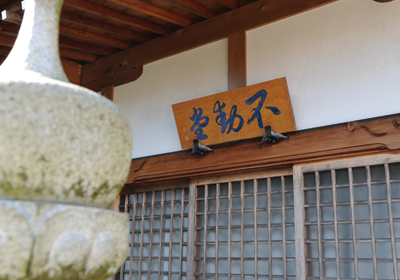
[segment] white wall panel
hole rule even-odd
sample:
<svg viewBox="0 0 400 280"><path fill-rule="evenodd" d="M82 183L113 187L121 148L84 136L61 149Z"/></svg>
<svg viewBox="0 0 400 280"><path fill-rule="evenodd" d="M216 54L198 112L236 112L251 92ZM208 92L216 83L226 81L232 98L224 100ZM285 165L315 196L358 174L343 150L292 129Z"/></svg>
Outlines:
<svg viewBox="0 0 400 280"><path fill-rule="evenodd" d="M400 1L383 4L368 0L341 0L334 3L248 32L248 85L285 76L287 77L298 130L347 121L385 115L399 112L400 92Z"/></svg>
<svg viewBox="0 0 400 280"><path fill-rule="evenodd" d="M193 50L158 61L144 66L144 73L137 81L120 86L115 89L114 102L123 110L130 121L133 133L133 149L132 154L134 158L181 150L179 139L171 105L177 103L209 95L228 90L227 85L227 39L225 39Z"/></svg>

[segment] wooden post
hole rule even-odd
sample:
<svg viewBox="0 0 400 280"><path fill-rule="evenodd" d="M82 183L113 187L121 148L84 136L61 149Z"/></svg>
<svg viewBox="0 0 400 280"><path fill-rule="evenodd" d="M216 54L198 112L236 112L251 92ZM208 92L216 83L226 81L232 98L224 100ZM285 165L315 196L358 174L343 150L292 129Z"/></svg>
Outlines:
<svg viewBox="0 0 400 280"><path fill-rule="evenodd" d="M247 71L246 38L246 31L240 31L235 33L228 36L228 90L232 90L238 88L247 86Z"/></svg>
<svg viewBox="0 0 400 280"><path fill-rule="evenodd" d="M113 101L114 95L114 87L115 86L112 85L102 88L101 93L101 95L107 98L112 101Z"/></svg>

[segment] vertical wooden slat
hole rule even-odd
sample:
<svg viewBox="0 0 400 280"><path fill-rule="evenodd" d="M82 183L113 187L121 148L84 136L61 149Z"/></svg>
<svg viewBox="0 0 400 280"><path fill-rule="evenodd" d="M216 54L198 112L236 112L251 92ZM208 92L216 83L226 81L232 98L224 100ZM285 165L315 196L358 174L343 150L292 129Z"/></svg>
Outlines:
<svg viewBox="0 0 400 280"><path fill-rule="evenodd" d="M142 198L142 212L141 229L141 239L140 244L141 244L140 249L140 253L139 270L138 279L141 279L142 269L143 252L144 234L144 220L145 208L146 194L144 191Z"/></svg>
<svg viewBox="0 0 400 280"><path fill-rule="evenodd" d="M390 177L389 166L390 165L386 164L384 165L385 171L385 175L387 190L387 195L388 205L389 215L390 231L392 250L392 255L394 267L394 279L399 279L399 274L397 262L397 251L395 239L395 235L393 219L392 203L391 190Z"/></svg>
<svg viewBox="0 0 400 280"><path fill-rule="evenodd" d="M182 266L183 248L183 236L184 218L184 205L185 189L181 189L181 213L180 218L181 216L180 225L180 242L179 247L180 245L179 263L179 279L182 279L182 270L183 270Z"/></svg>
<svg viewBox="0 0 400 280"><path fill-rule="evenodd" d="M359 274L358 257L358 253L357 255L358 249L356 237L356 232L355 213L354 198L353 177L353 173L351 168L349 168L348 171L349 180L350 196L351 216L352 234L354 257L355 278L357 280L359 279Z"/></svg>
<svg viewBox="0 0 400 280"><path fill-rule="evenodd" d="M219 209L220 205L219 201L220 191L220 184L216 184L216 245L215 243L216 251L216 263L215 261L216 267L215 271L216 273L216 280L219 280Z"/></svg>
<svg viewBox="0 0 400 280"><path fill-rule="evenodd" d="M101 95L107 98L112 101L113 101L114 97L114 87L115 86L112 85L102 88L101 93Z"/></svg>
<svg viewBox="0 0 400 280"><path fill-rule="evenodd" d="M288 279L287 278L287 272L286 253L286 221L285 202L285 180L283 176L281 178L281 184L282 204L282 238L283 242L282 246L283 250L283 270L284 276L283 274L284 280Z"/></svg>
<svg viewBox="0 0 400 280"><path fill-rule="evenodd" d="M194 180L191 180L189 186L189 198L188 205L189 209L188 214L188 240L187 247L188 245L187 258L187 269L186 274L187 279L193 279L194 271L194 260L195 252L194 248L195 238L195 205L196 189L196 185Z"/></svg>
<svg viewBox="0 0 400 280"><path fill-rule="evenodd" d="M367 179L368 193L368 198L370 217L371 237L371 242L373 259L374 273L375 280L376 279L378 279L377 258L376 253L376 243L375 239L374 220L373 207L372 198L372 194L371 179L370 166L366 166Z"/></svg>
<svg viewBox="0 0 400 280"><path fill-rule="evenodd" d="M340 254L340 250L338 238L338 227L337 208L337 202L336 187L336 183L335 170L331 170L331 171L332 192L333 196L334 224L335 245L336 250L335 254L336 258L336 269L337 279L341 279L340 268L340 263L339 258Z"/></svg>
<svg viewBox="0 0 400 280"><path fill-rule="evenodd" d="M244 195L244 181L242 181L240 182L241 186L240 196L241 204L241 229L240 227L241 233L241 239L240 243L241 249L241 279L244 279L244 237L244 202L245 204Z"/></svg>
<svg viewBox="0 0 400 280"><path fill-rule="evenodd" d="M155 206L154 208L155 196L155 191L152 192L151 212L151 218L150 223L151 221L150 228L150 237L149 256L149 266L148 271L149 279L151 278L151 274L152 258L153 237L154 217L153 219L154 214Z"/></svg>
<svg viewBox="0 0 400 280"><path fill-rule="evenodd" d="M204 188L204 236L203 255L203 279L206 279L206 269L207 257L206 255L207 251L206 251L208 243L207 240L207 227L208 219L207 215L208 203L208 185L205 185Z"/></svg>
<svg viewBox="0 0 400 280"><path fill-rule="evenodd" d="M162 253L163 233L164 215L164 206L165 192L164 190L162 191L161 204L160 223L160 231L159 256L159 263L158 278L161 279L162 260Z"/></svg>
<svg viewBox="0 0 400 280"><path fill-rule="evenodd" d="M231 230L232 219L231 215L232 215L231 211L232 207L232 184L230 181L228 184L228 199L229 203L228 210L228 279L231 279L231 241L232 237Z"/></svg>
<svg viewBox="0 0 400 280"><path fill-rule="evenodd" d="M255 262L255 280L258 280L258 232L257 228L258 222L257 214L258 198L258 182L255 178L253 185L254 183L254 236L255 256L254 255Z"/></svg>
<svg viewBox="0 0 400 280"><path fill-rule="evenodd" d="M301 166L293 166L293 189L294 203L295 237L296 263L296 279L301 280L306 279L305 252L305 239L304 222L305 221L304 214L304 209L303 205L304 201L303 192L303 187L304 185L302 172L301 170Z"/></svg>
<svg viewBox="0 0 400 280"><path fill-rule="evenodd" d="M132 275L133 257L133 246L134 248L133 244L132 246L133 240L131 240L130 239L131 247L130 262L130 266L129 279L132 279ZM133 207L132 227L132 239L133 239L134 233L134 228L135 216L136 210L133 203L132 207ZM125 196L125 201L124 205L125 213L129 212L128 211L128 206L129 196L127 193ZM123 278L123 274L121 271L120 275L121 279Z"/></svg>
<svg viewBox="0 0 400 280"><path fill-rule="evenodd" d="M319 278L322 280L324 276L323 264L322 259L323 256L322 239L321 216L320 200L319 177L319 173L315 171L315 176L316 194L316 198L317 218L317 223L318 243L318 249L319 269Z"/></svg>
<svg viewBox="0 0 400 280"><path fill-rule="evenodd" d="M174 209L174 204L175 194L175 190L171 190L171 205L170 224L170 231L169 250L169 272L168 270L169 279L171 279L172 265L172 244L173 234L173 230L174 224L173 226L173 221L174 215L173 217Z"/></svg>
<svg viewBox="0 0 400 280"><path fill-rule="evenodd" d="M246 31L242 31L235 33L228 36L228 90L232 90L238 88L247 86L247 70L246 47Z"/></svg>
<svg viewBox="0 0 400 280"><path fill-rule="evenodd" d="M269 252L268 261L268 265L269 279L272 279L272 239L271 220L271 180L269 177L267 180L267 187L268 207L268 246Z"/></svg>

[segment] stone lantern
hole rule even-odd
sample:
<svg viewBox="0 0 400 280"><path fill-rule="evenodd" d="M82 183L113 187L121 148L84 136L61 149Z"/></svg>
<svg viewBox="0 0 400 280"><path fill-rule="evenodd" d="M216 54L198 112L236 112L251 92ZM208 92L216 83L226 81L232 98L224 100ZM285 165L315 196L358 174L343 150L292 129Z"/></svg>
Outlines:
<svg viewBox="0 0 400 280"><path fill-rule="evenodd" d="M0 280L95 279L104 279L113 275L125 260L128 248L129 225L127 215L106 210L124 185L130 167L132 138L129 124L118 107L107 99L89 90L69 83L61 65L58 47L58 29L62 0L26 0L26 10L20 32L13 49L0 69Z"/></svg>

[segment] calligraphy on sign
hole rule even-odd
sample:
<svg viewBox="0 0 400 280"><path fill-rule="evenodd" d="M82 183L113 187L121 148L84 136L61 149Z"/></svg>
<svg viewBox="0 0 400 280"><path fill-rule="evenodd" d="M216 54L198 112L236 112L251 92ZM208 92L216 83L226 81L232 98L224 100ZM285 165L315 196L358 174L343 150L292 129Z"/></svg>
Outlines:
<svg viewBox="0 0 400 280"><path fill-rule="evenodd" d="M268 125L272 127L273 131L283 133L296 130L296 127L291 104L286 78L281 78L274 80L212 95L172 105L173 111L182 149L188 149L192 147L194 139L199 139L203 145L210 145L239 140L263 136L264 132L264 126Z"/></svg>

